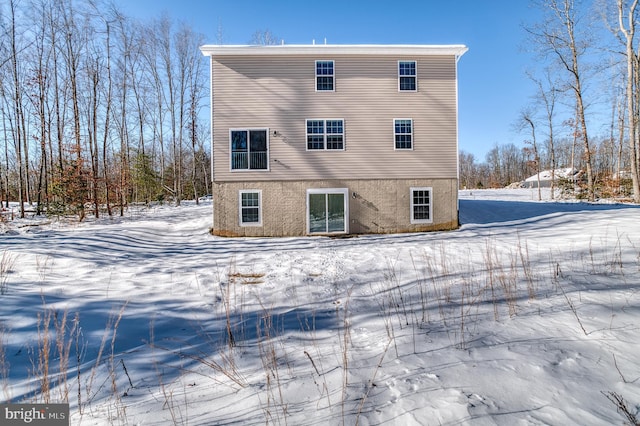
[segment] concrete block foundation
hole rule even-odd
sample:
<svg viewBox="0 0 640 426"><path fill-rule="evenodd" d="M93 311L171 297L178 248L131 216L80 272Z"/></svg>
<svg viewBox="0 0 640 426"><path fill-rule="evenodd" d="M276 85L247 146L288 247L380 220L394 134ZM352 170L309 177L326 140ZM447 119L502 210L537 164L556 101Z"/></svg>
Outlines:
<svg viewBox="0 0 640 426"><path fill-rule="evenodd" d="M418 232L454 229L458 227L458 183L456 179L405 179L383 180L341 180L285 181L224 182L213 183L213 203L214 207L213 234L230 237L268 237L309 235L308 212L308 190L331 189L346 189L345 231L336 234L372 234ZM261 192L261 225L242 226L240 222L240 190L253 190ZM431 202L432 214L430 223L411 223L411 188L431 188Z"/></svg>

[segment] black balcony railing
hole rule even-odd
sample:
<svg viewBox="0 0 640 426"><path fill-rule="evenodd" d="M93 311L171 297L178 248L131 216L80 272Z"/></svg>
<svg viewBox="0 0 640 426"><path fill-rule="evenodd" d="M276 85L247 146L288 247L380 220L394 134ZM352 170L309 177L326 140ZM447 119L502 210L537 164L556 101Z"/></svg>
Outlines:
<svg viewBox="0 0 640 426"><path fill-rule="evenodd" d="M232 170L265 170L268 168L267 151L254 151L250 152L232 152Z"/></svg>

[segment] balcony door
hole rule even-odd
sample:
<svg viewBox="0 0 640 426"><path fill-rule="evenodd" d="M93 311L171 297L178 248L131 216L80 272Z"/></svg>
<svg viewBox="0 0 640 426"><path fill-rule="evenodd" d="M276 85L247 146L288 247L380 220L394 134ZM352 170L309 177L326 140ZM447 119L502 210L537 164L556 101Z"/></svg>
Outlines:
<svg viewBox="0 0 640 426"><path fill-rule="evenodd" d="M231 170L268 170L268 129L234 129L230 131L231 153Z"/></svg>

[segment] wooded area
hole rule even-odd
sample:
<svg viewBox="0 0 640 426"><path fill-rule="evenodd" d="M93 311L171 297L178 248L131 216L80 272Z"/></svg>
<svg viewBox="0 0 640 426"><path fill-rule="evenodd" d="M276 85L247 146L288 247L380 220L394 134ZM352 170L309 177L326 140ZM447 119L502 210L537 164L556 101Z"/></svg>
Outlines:
<svg viewBox="0 0 640 426"><path fill-rule="evenodd" d="M77 214L81 219L87 214L121 214L131 202L171 201L176 203L210 193L209 121L206 109L208 93L208 67L198 48L204 43L203 37L184 24L177 25L167 15L142 23L128 18L112 5L106 6L91 0L9 0L0 6L0 201L18 201L22 217L26 206L34 205L38 212L53 215Z"/></svg>
<svg viewBox="0 0 640 426"><path fill-rule="evenodd" d="M164 15L141 22L127 17L113 5L90 0L9 0L0 4L0 203L19 202L21 216L27 207L49 215L123 214L128 204L196 199L211 192L208 103L208 68L197 47L205 43L202 35ZM584 171L577 183L579 196L592 200L598 197L626 197L640 203L640 44L637 38L638 0L531 0L542 19L525 28L532 67L528 74L537 92L529 100L525 99L519 121L511 124L515 133L522 135L522 145L496 143L481 163L470 153L460 152L460 187L503 187L544 170L571 168ZM254 33L254 43L267 45L277 38L268 31Z"/></svg>
<svg viewBox="0 0 640 426"><path fill-rule="evenodd" d="M582 172L576 182L555 182L552 175L552 185L563 184L567 190L582 198L593 200L600 197L632 198L636 202L640 202L640 150L638 126L640 122L640 45L635 32L640 11L637 0L531 0L531 6L542 16L538 22L522 29L528 34L525 49L531 56L532 67L528 74L536 89L530 101L523 99L523 109L517 122L512 123L514 131L522 135L522 145L498 144L490 150L483 163L478 163L472 154L460 151L460 185L467 188L502 187L519 182L544 170L571 168Z"/></svg>

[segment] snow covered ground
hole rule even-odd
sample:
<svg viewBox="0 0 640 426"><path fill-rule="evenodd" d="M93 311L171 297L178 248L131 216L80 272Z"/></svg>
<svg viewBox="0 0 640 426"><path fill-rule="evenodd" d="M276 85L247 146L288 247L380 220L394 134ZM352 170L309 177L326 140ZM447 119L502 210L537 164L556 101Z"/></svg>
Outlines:
<svg viewBox="0 0 640 426"><path fill-rule="evenodd" d="M128 211L126 217L66 223L37 219L12 222L0 237L0 402L70 402L72 425L259 424L318 425L526 425L621 425L630 418L613 402L617 399L630 416L640 416L640 208L633 205L537 202L537 189L461 191L459 231L332 238L227 239L210 236L211 201Z"/></svg>

